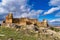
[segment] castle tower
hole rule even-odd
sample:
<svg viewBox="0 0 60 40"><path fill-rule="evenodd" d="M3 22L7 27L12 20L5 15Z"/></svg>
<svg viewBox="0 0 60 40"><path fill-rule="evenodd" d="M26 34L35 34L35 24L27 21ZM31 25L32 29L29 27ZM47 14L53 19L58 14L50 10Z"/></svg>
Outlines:
<svg viewBox="0 0 60 40"><path fill-rule="evenodd" d="M13 21L13 15L14 14L10 13L6 16L6 23L12 23Z"/></svg>
<svg viewBox="0 0 60 40"><path fill-rule="evenodd" d="M45 19L43 19L43 24L46 28L48 25L48 21Z"/></svg>

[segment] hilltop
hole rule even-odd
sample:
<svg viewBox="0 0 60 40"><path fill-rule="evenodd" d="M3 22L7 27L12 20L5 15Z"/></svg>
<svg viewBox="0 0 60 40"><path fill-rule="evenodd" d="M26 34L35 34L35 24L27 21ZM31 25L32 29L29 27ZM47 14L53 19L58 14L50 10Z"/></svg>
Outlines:
<svg viewBox="0 0 60 40"><path fill-rule="evenodd" d="M60 32L54 31L54 28L52 28L50 29L50 28L44 28L44 27L41 27L39 28L39 31L37 31L33 29L27 29L25 27L23 27L17 31L17 29L16 28L0 27L0 40L60 40ZM53 30L52 30L53 29Z"/></svg>
<svg viewBox="0 0 60 40"><path fill-rule="evenodd" d="M0 39L3 40L60 40L60 29L53 27L49 27L48 22L45 18L42 22L40 22L36 19L24 18L15 18L14 19L13 14L9 13L6 17L6 18L1 25L0 30Z"/></svg>

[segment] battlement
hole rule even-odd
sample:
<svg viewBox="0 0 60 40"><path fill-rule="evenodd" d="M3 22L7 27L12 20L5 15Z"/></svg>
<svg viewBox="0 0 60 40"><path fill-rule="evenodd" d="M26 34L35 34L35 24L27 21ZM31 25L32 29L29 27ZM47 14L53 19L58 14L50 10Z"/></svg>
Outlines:
<svg viewBox="0 0 60 40"><path fill-rule="evenodd" d="M15 23L16 24L23 25L33 24L34 25L35 24L39 26L47 26L48 22L47 24L47 20L43 20L43 22L39 22L37 19L25 18L13 18L13 14L11 13L9 13L6 17L5 21L4 22L8 24L9 23L10 24ZM27 23L28 23L29 24L27 24Z"/></svg>

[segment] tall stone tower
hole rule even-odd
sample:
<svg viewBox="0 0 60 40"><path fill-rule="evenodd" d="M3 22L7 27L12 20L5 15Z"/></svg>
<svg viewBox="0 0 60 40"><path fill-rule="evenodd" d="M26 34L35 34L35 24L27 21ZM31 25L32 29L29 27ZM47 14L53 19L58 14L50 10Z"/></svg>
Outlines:
<svg viewBox="0 0 60 40"><path fill-rule="evenodd" d="M12 23L13 21L13 15L14 14L10 13L6 16L6 21L5 19L6 23Z"/></svg>
<svg viewBox="0 0 60 40"><path fill-rule="evenodd" d="M48 25L48 21L45 19L43 19L43 24L46 28Z"/></svg>

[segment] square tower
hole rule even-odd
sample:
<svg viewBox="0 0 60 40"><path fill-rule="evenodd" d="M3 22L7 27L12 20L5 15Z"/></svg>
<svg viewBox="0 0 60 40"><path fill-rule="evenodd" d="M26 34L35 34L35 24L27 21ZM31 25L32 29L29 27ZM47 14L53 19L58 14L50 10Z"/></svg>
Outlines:
<svg viewBox="0 0 60 40"><path fill-rule="evenodd" d="M5 22L8 23L13 23L13 15L14 14L10 13L6 16L6 18Z"/></svg>

